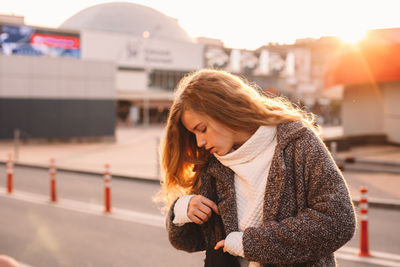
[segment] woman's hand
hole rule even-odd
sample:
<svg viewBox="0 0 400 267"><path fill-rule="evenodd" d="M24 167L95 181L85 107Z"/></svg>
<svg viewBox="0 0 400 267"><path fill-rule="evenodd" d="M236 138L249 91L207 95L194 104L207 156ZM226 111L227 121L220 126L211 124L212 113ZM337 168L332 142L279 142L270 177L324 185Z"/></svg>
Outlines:
<svg viewBox="0 0 400 267"><path fill-rule="evenodd" d="M211 216L213 211L219 215L218 207L217 206L214 202L207 198L201 195L196 195L191 198L188 206L188 210L187 214L188 216L192 221L193 222L197 224L202 224L206 222Z"/></svg>
<svg viewBox="0 0 400 267"><path fill-rule="evenodd" d="M223 252L227 252L225 246L225 240L223 240L219 241L215 246L214 249L217 250L222 247L223 248Z"/></svg>

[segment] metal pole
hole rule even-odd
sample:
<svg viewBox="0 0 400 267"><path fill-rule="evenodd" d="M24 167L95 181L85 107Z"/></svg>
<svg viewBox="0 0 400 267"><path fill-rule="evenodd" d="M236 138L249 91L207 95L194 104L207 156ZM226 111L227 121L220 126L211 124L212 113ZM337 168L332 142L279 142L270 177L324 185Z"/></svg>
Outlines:
<svg viewBox="0 0 400 267"><path fill-rule="evenodd" d="M331 154L334 160L336 160L337 156L337 142L333 141L334 142L331 142L330 146Z"/></svg>
<svg viewBox="0 0 400 267"><path fill-rule="evenodd" d="M157 178L161 179L160 178L160 157L159 153L160 149L159 150L160 142L160 137L157 136L156 139L156 162Z"/></svg>
<svg viewBox="0 0 400 267"><path fill-rule="evenodd" d="M149 108L150 110L149 103L149 93L150 92L146 91L144 101L144 107L143 122L145 127L149 126L150 122L150 115ZM148 76L148 72L146 70L146 76ZM147 88L146 90L148 90L148 85Z"/></svg>
<svg viewBox="0 0 400 267"><path fill-rule="evenodd" d="M19 150L20 134L20 130L18 129L14 129L14 161L17 162L19 158Z"/></svg>
<svg viewBox="0 0 400 267"><path fill-rule="evenodd" d="M149 100L149 85L150 79L149 77L150 73L149 68L150 68L147 56L147 52L148 38L149 38L151 33L147 31L146 31L142 33L143 41L143 55L145 75L146 83L146 89L144 98L143 113L144 111L143 118L143 126L148 127L150 123Z"/></svg>

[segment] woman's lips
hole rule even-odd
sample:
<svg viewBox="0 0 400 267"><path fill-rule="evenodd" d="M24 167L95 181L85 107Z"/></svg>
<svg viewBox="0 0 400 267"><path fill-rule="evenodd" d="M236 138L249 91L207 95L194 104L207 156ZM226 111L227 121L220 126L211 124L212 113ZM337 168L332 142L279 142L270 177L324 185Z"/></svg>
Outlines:
<svg viewBox="0 0 400 267"><path fill-rule="evenodd" d="M212 148L208 149L209 153L212 154L214 153L215 148L214 147L210 147Z"/></svg>

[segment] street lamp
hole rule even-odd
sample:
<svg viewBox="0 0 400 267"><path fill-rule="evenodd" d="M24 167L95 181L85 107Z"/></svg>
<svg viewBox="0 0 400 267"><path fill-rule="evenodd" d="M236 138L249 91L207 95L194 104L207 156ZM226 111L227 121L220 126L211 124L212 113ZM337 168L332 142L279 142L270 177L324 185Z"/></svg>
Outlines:
<svg viewBox="0 0 400 267"><path fill-rule="evenodd" d="M150 94L149 90L150 80L150 66L148 60L146 56L146 52L148 41L148 39L152 36L153 36L161 29L161 25L158 24L154 26L154 27L151 31L147 31L147 30L142 33L143 41L143 53L144 67L146 78L146 91L144 99L144 107L143 122L144 126L149 126L150 122L150 107L149 102Z"/></svg>
<svg viewBox="0 0 400 267"><path fill-rule="evenodd" d="M150 81L149 77L150 73L149 66L146 56L147 40L150 36L150 32L146 31L145 30L142 34L143 39L144 37L143 46L143 52L144 68L146 79L146 90L144 98L143 115L143 125L147 127L149 126L150 122L150 113L149 108L150 110L149 103L149 81Z"/></svg>

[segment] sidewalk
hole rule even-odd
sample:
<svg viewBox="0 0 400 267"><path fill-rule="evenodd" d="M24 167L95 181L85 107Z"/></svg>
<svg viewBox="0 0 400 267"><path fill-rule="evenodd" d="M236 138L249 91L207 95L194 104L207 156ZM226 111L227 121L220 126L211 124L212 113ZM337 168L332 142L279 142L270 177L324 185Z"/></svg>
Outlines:
<svg viewBox="0 0 400 267"><path fill-rule="evenodd" d="M116 130L116 142L69 143L20 144L19 149L17 164L24 165L42 167L48 167L50 158L55 158L57 169L61 169L92 173L97 173L102 174L106 163L110 164L112 174L116 176L139 177L145 179L159 179L157 152L157 145L163 133L162 127L136 128L127 128L121 127ZM8 153L15 154L13 142L0 142L0 162L6 162Z"/></svg>
<svg viewBox="0 0 400 267"><path fill-rule="evenodd" d="M110 164L113 176L144 179L152 181L159 181L158 144L164 133L163 127L151 127L147 128L137 127L119 127L116 131L116 142L76 143L53 143L31 144L20 144L17 163L21 165L47 168L51 157L55 157L57 169L102 175L104 171L104 164ZM348 171L346 167L343 173L349 186L353 199L358 200L360 195L359 190L361 186L367 186L369 190L369 197L371 202L390 203L400 206L400 174L384 172L374 172L366 170L360 172ZM353 158L357 162L365 162L371 170L376 163L383 164L400 165L400 146L369 146L353 148L349 151L337 152L337 159ZM0 162L5 163L9 152L14 153L14 142L0 142ZM324 131L327 133L340 133L337 128L332 131Z"/></svg>

